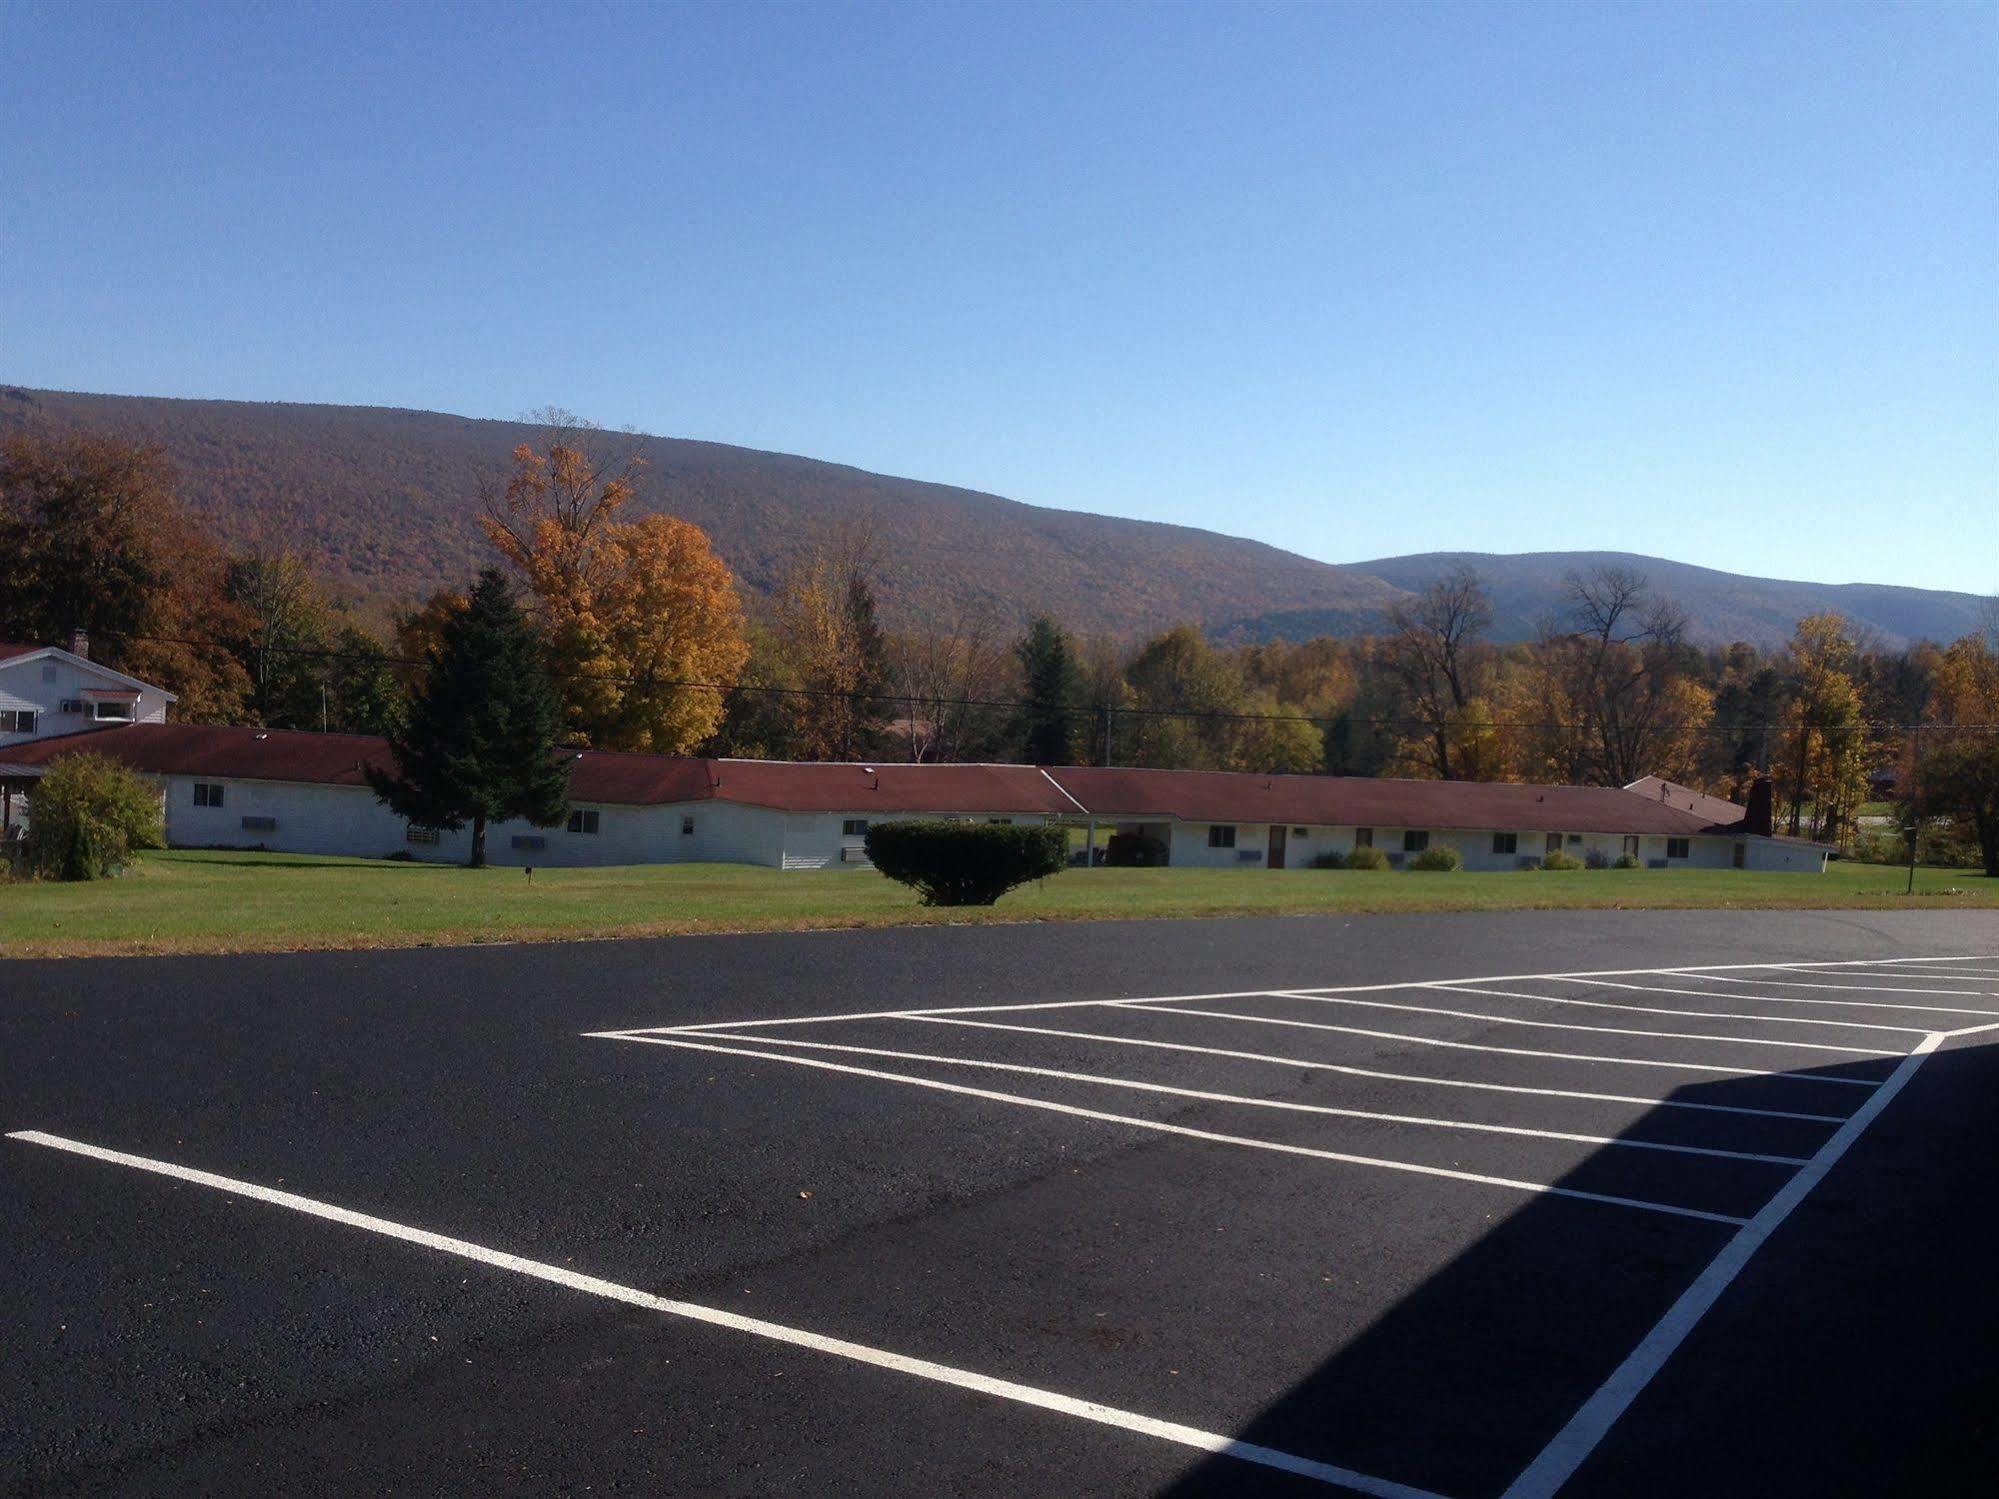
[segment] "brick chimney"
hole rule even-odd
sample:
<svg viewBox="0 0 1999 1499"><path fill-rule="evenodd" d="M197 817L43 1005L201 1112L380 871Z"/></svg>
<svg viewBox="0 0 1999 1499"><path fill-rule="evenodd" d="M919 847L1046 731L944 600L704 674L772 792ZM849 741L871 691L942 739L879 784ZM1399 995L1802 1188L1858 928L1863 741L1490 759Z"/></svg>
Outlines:
<svg viewBox="0 0 1999 1499"><path fill-rule="evenodd" d="M1772 836L1774 832L1774 794L1771 780L1767 777L1757 777L1750 788L1745 819L1745 831L1751 834Z"/></svg>
<svg viewBox="0 0 1999 1499"><path fill-rule="evenodd" d="M89 659L89 638L87 632L79 629L72 631L67 649L72 654L85 659Z"/></svg>

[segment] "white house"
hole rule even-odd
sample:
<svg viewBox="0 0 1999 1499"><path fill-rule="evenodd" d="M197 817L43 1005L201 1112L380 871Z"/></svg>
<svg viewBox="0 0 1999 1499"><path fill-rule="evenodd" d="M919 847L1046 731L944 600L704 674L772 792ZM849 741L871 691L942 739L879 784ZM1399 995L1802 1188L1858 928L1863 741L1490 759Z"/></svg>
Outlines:
<svg viewBox="0 0 1999 1499"><path fill-rule="evenodd" d="M488 829L488 857L498 864L585 865L707 860L823 869L864 862L863 840L871 821L911 817L1089 824L1093 833L1133 832L1157 838L1173 866L1304 869L1319 855L1371 843L1398 867L1428 847L1454 846L1468 869L1513 869L1532 864L1554 849L1607 861L1628 853L1648 866L1820 870L1824 847L1772 836L1767 784L1748 810L1723 801L1698 808L1632 789L1012 765L786 763L571 750L570 815L551 830L510 822ZM181 847L257 847L305 853L463 861L470 834L425 829L396 818L368 789L363 767L392 764L387 743L376 737L143 722L18 743L0 757L0 785L26 790L50 760L82 748L109 755L156 779L163 788L168 841Z"/></svg>
<svg viewBox="0 0 1999 1499"><path fill-rule="evenodd" d="M163 723L175 694L89 660L87 639L80 634L72 638L70 649L0 643L0 752L30 740L69 734L104 724Z"/></svg>

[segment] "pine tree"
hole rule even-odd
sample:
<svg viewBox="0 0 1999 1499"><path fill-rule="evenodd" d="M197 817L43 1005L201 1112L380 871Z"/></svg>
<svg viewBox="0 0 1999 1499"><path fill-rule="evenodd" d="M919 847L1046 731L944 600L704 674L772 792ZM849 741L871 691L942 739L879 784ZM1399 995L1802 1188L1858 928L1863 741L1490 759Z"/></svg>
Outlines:
<svg viewBox="0 0 1999 1499"><path fill-rule="evenodd" d="M375 792L394 812L421 826L453 831L472 824L471 868L484 866L487 823L518 817L540 827L553 826L567 814L568 765L556 758L561 709L546 676L538 636L516 606L503 574L491 567L481 573L465 609L445 619L423 683L413 697L405 726L389 738L398 773L369 765L365 774Z"/></svg>
<svg viewBox="0 0 1999 1499"><path fill-rule="evenodd" d="M1051 617L1044 615L1035 619L1015 649L1021 668L1027 706L1020 724L1027 763L1038 765L1072 764L1076 752L1079 726L1073 709L1080 696L1081 678L1075 652L1068 637Z"/></svg>

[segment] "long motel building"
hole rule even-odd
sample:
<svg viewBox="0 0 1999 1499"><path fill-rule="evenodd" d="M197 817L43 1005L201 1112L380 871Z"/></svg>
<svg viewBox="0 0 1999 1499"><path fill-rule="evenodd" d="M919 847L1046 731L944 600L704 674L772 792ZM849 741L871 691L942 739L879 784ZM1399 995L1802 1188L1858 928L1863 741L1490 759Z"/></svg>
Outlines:
<svg viewBox="0 0 1999 1499"><path fill-rule="evenodd" d="M1767 782L1745 807L1652 777L1621 788L1006 764L802 763L571 750L567 821L547 829L511 821L488 827L488 859L499 864L573 866L712 861L814 870L866 864L864 838L871 822L918 818L1078 826L1097 849L1114 833L1140 834L1160 844L1171 867L1301 870L1322 855L1372 845L1397 867L1429 848L1454 847L1471 871L1528 868L1553 851L1606 861L1630 853L1646 867L1822 871L1828 852L1823 845L1774 835ZM251 848L307 854L464 861L471 832L427 828L396 817L367 786L366 767L395 767L387 741L369 736L164 722L171 695L93 664L75 650L0 645L0 833L11 837L32 817L33 787L56 759L82 750L109 756L158 785L170 847Z"/></svg>

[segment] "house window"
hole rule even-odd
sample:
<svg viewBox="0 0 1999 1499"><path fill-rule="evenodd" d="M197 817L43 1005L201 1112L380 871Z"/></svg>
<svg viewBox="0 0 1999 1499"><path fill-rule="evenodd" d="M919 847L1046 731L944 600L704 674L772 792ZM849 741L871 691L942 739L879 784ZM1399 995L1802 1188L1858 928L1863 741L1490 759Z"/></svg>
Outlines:
<svg viewBox="0 0 1999 1499"><path fill-rule="evenodd" d="M522 835L518 834L511 837L511 847L516 850L533 851L539 851L546 848L546 838L539 835Z"/></svg>
<svg viewBox="0 0 1999 1499"><path fill-rule="evenodd" d="M225 787L218 783L194 783L194 805L198 807L223 807Z"/></svg>
<svg viewBox="0 0 1999 1499"><path fill-rule="evenodd" d="M32 710L0 710L0 732L30 734L35 731L36 713Z"/></svg>
<svg viewBox="0 0 1999 1499"><path fill-rule="evenodd" d="M41 681L46 684L55 683L58 673L56 664L52 662L45 662L41 668Z"/></svg>
<svg viewBox="0 0 1999 1499"><path fill-rule="evenodd" d="M89 711L89 704L83 699L61 699L58 706L59 713L66 715L86 715Z"/></svg>
<svg viewBox="0 0 1999 1499"><path fill-rule="evenodd" d="M406 825L405 840L409 845L432 846L439 844L439 830L411 823Z"/></svg>
<svg viewBox="0 0 1999 1499"><path fill-rule="evenodd" d="M681 836L692 836L695 831L695 818L690 815L684 815L681 820Z"/></svg>
<svg viewBox="0 0 1999 1499"><path fill-rule="evenodd" d="M1234 825L1212 825L1208 831L1208 847L1226 849L1235 847L1237 830Z"/></svg>
<svg viewBox="0 0 1999 1499"><path fill-rule="evenodd" d="M1403 837L1403 852L1413 853L1425 851L1429 844L1429 832L1425 830L1406 830Z"/></svg>
<svg viewBox="0 0 1999 1499"><path fill-rule="evenodd" d="M1294 838L1308 838L1310 835L1309 829L1305 827L1294 826L1291 830L1291 836Z"/></svg>
<svg viewBox="0 0 1999 1499"><path fill-rule="evenodd" d="M868 820L864 818L844 819L842 826L842 837L864 837L868 828Z"/></svg>
<svg viewBox="0 0 1999 1499"><path fill-rule="evenodd" d="M986 819L987 824L1000 825L1011 825L1013 819L1009 817L991 817Z"/></svg>
<svg viewBox="0 0 1999 1499"><path fill-rule="evenodd" d="M1362 827L1355 830L1355 847L1372 847L1374 842L1374 829L1366 827Z"/></svg>
<svg viewBox="0 0 1999 1499"><path fill-rule="evenodd" d="M1640 838L1636 835L1624 835L1622 842L1623 853L1636 857L1640 854Z"/></svg>
<svg viewBox="0 0 1999 1499"><path fill-rule="evenodd" d="M597 834L600 830L600 812L596 809L575 809L570 813L567 830L571 833L582 834Z"/></svg>
<svg viewBox="0 0 1999 1499"><path fill-rule="evenodd" d="M1668 859L1687 859L1690 855L1690 839L1684 837L1676 838L1667 838L1666 855Z"/></svg>
<svg viewBox="0 0 1999 1499"><path fill-rule="evenodd" d="M1492 836L1492 853L1498 855L1514 855L1517 851L1517 832L1495 832Z"/></svg>
<svg viewBox="0 0 1999 1499"><path fill-rule="evenodd" d="M1561 833L1548 833L1545 840L1545 852L1552 853L1561 851L1563 839Z"/></svg>
<svg viewBox="0 0 1999 1499"><path fill-rule="evenodd" d="M94 717L98 721L132 722L135 717L136 704L134 700L97 700L94 705Z"/></svg>

